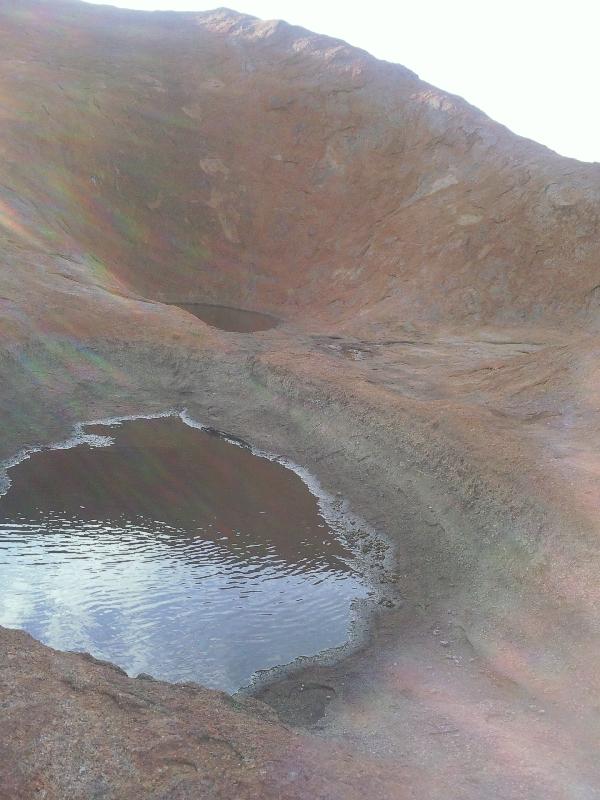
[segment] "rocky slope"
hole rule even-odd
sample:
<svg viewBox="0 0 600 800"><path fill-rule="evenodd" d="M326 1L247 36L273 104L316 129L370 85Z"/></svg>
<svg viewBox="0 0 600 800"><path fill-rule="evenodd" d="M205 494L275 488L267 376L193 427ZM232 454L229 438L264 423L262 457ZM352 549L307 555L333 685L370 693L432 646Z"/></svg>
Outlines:
<svg viewBox="0 0 600 800"><path fill-rule="evenodd" d="M7 459L24 446L55 441L81 419L186 406L201 418L305 464L393 541L397 559L396 576L383 587L391 607L375 615L364 647L334 663L309 665L260 689L261 700L232 701L206 690L135 681L79 656L53 653L20 633L0 631L0 797L14 798L363 797L388 798L594 798L600 796L597 652L600 645L598 589L598 347L600 167L564 159L507 131L464 102L422 82L413 73L328 38L280 23L263 22L225 10L198 14L136 13L58 0L5 0L0 8L0 454ZM196 299L276 313L286 321L277 330L242 336L213 330L166 302Z"/></svg>

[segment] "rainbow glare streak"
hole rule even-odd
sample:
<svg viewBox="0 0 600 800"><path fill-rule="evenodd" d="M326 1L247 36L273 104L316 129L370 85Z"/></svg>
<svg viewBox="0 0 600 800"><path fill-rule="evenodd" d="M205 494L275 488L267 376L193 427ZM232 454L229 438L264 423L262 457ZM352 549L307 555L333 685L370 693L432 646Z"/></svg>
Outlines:
<svg viewBox="0 0 600 800"><path fill-rule="evenodd" d="M160 210L154 213L144 206L142 210L121 198L116 198L104 187L100 185L100 178L93 176L97 182L59 170L46 168L35 171L35 180L27 192L36 196L36 205L52 222L39 221L40 213L35 209L28 217L38 217L34 224L18 207L26 204L17 197L0 199L0 226L23 245L37 249L51 248L68 253L71 258L86 267L90 278L99 284L127 291L129 284L124 266L138 261L143 250L145 259L183 262L191 265L205 262L209 255L209 250L198 238L197 232L191 227L187 236L163 223ZM115 268L117 264L122 264L120 275Z"/></svg>
<svg viewBox="0 0 600 800"><path fill-rule="evenodd" d="M184 281L198 286L198 264L207 264L216 214L206 208L207 194L198 164L191 165L181 154L187 149L178 138L185 137L193 144L199 124L180 104L166 100L153 59L149 59L137 85L124 82L118 70L111 77L112 91L106 92L106 74L83 75L79 66L58 66L43 61L44 93L40 89L41 77L31 65L19 62L15 71L7 71L0 80L1 116L7 120L0 147L3 157L0 171L0 231L21 246L42 250L50 247L85 267L92 282L127 293L135 283L147 291L148 280L158 285ZM94 51L96 41L75 41L77 51ZM21 18L46 22L33 8ZM37 46L49 47L45 40ZM158 267L169 264L170 270Z"/></svg>
<svg viewBox="0 0 600 800"><path fill-rule="evenodd" d="M43 247L44 243L44 237L32 230L30 225L27 224L17 209L6 200L0 197L0 227L9 235L15 237L21 242L37 249ZM45 233L50 233L46 229Z"/></svg>
<svg viewBox="0 0 600 800"><path fill-rule="evenodd" d="M68 394L73 384L81 381L92 384L97 381L110 382L115 386L123 388L132 386L132 379L128 373L88 346L84 346L77 340L64 338L60 339L47 338L34 349L16 351L15 357L24 377L39 389L55 385L62 394Z"/></svg>

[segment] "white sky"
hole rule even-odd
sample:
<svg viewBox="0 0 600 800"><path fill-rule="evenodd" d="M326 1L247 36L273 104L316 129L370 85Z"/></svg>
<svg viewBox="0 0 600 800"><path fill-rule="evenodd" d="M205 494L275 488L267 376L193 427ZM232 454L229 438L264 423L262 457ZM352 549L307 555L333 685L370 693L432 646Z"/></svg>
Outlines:
<svg viewBox="0 0 600 800"><path fill-rule="evenodd" d="M206 10L222 5L266 19L283 19L321 33L341 38L386 60L398 62L418 73L422 79L463 97L515 132L541 142L561 154L587 161L600 161L600 0L450 0L372 0L360 4L345 0L216 0L207 3L200 0L114 0L109 4L138 9Z"/></svg>

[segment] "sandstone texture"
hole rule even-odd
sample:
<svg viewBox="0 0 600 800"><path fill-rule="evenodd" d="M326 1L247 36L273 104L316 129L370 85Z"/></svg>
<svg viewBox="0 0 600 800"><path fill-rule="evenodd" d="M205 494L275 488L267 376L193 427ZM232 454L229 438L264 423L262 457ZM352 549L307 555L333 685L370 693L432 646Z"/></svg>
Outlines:
<svg viewBox="0 0 600 800"><path fill-rule="evenodd" d="M283 671L234 699L202 688L133 679L84 655L53 652L21 632L0 629L0 799L351 798L438 800L592 800L600 797L600 674L596 665L600 648L600 423L600 167L563 158L505 129L462 100L424 83L412 72L344 44L280 22L263 22L228 10L191 14L133 12L58 0L2 0L0 18L0 458L66 438L78 421L187 408L195 417L302 464L390 540L396 567L381 576L381 605L363 610L368 625L359 647ZM171 303L213 302L273 314L284 320L278 328L249 335L217 331Z"/></svg>

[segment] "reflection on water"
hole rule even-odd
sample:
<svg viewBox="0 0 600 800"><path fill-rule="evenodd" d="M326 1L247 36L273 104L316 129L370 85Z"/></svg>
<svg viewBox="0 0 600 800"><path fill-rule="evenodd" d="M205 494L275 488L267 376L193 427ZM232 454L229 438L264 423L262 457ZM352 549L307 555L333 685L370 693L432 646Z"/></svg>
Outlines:
<svg viewBox="0 0 600 800"><path fill-rule="evenodd" d="M187 426L177 417L87 428L94 433L112 435L115 444L101 448L86 445L38 453L10 470L12 486L0 502L0 625L24 628L41 641L60 649L89 651L97 657L113 661L132 674L143 672L172 681L192 680L230 692L249 682L253 672L343 643L347 639L352 598L366 595L365 583L350 568L351 557L320 516L316 500L294 472L213 435Z"/></svg>
<svg viewBox="0 0 600 800"><path fill-rule="evenodd" d="M251 333L271 329L277 326L281 321L271 315L225 306L200 303L177 304L177 305L213 327L232 332Z"/></svg>

